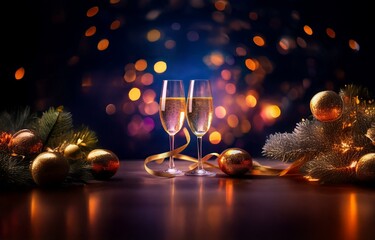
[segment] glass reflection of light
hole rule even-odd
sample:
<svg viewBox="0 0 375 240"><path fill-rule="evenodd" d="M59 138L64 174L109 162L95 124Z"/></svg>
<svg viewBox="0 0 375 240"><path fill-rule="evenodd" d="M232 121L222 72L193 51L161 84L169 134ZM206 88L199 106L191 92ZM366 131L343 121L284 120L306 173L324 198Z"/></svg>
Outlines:
<svg viewBox="0 0 375 240"><path fill-rule="evenodd" d="M344 213L343 217L342 218L344 221L343 226L344 224L342 235L343 233L343 239L357 239L358 237L358 214L357 195L354 193L350 193L347 198L345 204L343 213Z"/></svg>

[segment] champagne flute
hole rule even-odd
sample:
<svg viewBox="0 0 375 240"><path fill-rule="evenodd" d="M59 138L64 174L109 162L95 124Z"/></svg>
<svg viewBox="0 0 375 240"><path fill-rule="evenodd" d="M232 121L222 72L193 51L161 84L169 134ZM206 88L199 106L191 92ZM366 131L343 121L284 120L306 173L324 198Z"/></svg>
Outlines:
<svg viewBox="0 0 375 240"><path fill-rule="evenodd" d="M170 151L174 151L174 138L175 134L179 132L182 128L185 117L186 106L184 89L182 80L163 80L162 89L159 104L159 113L162 125L164 129L169 135L169 139ZM184 175L183 171L176 168L173 155L169 156L169 161L168 168L164 171L172 175L179 176Z"/></svg>
<svg viewBox="0 0 375 240"><path fill-rule="evenodd" d="M192 176L215 176L216 173L204 169L202 159L202 138L206 133L209 129L211 125L213 114L213 100L212 96L210 83L208 79L191 79L189 85L186 109L186 115L188 124L191 130L197 138L198 156L198 164L196 168L185 173L185 175Z"/></svg>

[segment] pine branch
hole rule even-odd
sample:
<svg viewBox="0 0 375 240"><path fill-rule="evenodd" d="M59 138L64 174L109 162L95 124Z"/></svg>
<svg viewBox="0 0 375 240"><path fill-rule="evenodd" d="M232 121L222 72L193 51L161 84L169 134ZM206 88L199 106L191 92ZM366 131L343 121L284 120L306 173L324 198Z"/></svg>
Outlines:
<svg viewBox="0 0 375 240"><path fill-rule="evenodd" d="M10 113L5 111L0 114L0 131L4 132L13 133L21 129L27 128L30 129L35 129L35 125L38 119L36 114L35 113L31 114L30 111L30 107L26 106L27 107L17 109L16 111Z"/></svg>
<svg viewBox="0 0 375 240"><path fill-rule="evenodd" d="M3 188L15 187L30 186L34 185L31 175L29 167L30 162L26 160L21 156L15 156L4 154L0 155L0 189Z"/></svg>
<svg viewBox="0 0 375 240"><path fill-rule="evenodd" d="M39 134L43 142L45 147L55 148L59 146L59 145L65 138L69 134L70 134L73 128L72 117L69 112L63 112L62 108L55 109L51 108L44 113L40 119L39 124Z"/></svg>

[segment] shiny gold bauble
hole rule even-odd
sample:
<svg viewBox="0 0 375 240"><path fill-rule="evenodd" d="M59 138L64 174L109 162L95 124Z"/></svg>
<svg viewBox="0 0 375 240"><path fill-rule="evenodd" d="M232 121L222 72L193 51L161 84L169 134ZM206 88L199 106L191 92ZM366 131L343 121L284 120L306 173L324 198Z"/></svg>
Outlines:
<svg viewBox="0 0 375 240"><path fill-rule="evenodd" d="M64 157L65 157L71 160L75 160L83 158L84 155L82 151L78 145L76 144L68 144L64 149L63 153Z"/></svg>
<svg viewBox="0 0 375 240"><path fill-rule="evenodd" d="M91 151L90 151L88 155L87 156L87 161L91 162L92 169L92 173L95 179L101 180L105 180L110 178L115 175L120 165L120 163L119 159L116 154L115 155L112 151L105 149L95 149Z"/></svg>
<svg viewBox="0 0 375 240"><path fill-rule="evenodd" d="M321 91L314 95L310 102L310 109L314 117L318 120L322 122L329 122L334 121L338 119L342 116L343 110L343 101L339 94L335 92L330 90L325 90L327 91Z"/></svg>
<svg viewBox="0 0 375 240"><path fill-rule="evenodd" d="M251 155L246 151L240 148L228 148L221 153L217 159L219 167L222 171L228 175L233 176L239 176L243 175L252 169L253 165L253 161Z"/></svg>
<svg viewBox="0 0 375 240"><path fill-rule="evenodd" d="M43 147L43 144L40 138L32 131L28 129L22 129L12 135L12 137L9 143L9 150L10 148L13 153L20 155L28 156L33 155L40 153Z"/></svg>
<svg viewBox="0 0 375 240"><path fill-rule="evenodd" d="M57 152L43 152L36 156L36 158L32 161L31 168L31 174L34 181L37 185L44 186L53 186L62 183L68 175L70 166L68 162L65 157L61 154Z"/></svg>
<svg viewBox="0 0 375 240"><path fill-rule="evenodd" d="M363 155L358 161L356 167L356 175L359 180L364 181L375 181L375 153L370 153Z"/></svg>

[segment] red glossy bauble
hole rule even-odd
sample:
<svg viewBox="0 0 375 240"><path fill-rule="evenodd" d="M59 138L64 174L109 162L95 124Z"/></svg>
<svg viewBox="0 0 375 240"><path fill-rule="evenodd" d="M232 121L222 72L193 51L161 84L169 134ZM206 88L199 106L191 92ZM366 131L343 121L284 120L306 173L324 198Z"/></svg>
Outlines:
<svg viewBox="0 0 375 240"><path fill-rule="evenodd" d="M92 168L92 173L95 179L101 180L105 180L110 178L115 175L115 174L119 168L120 164L119 158L112 151L105 149L93 149L87 156L87 162L88 160L91 164Z"/></svg>

